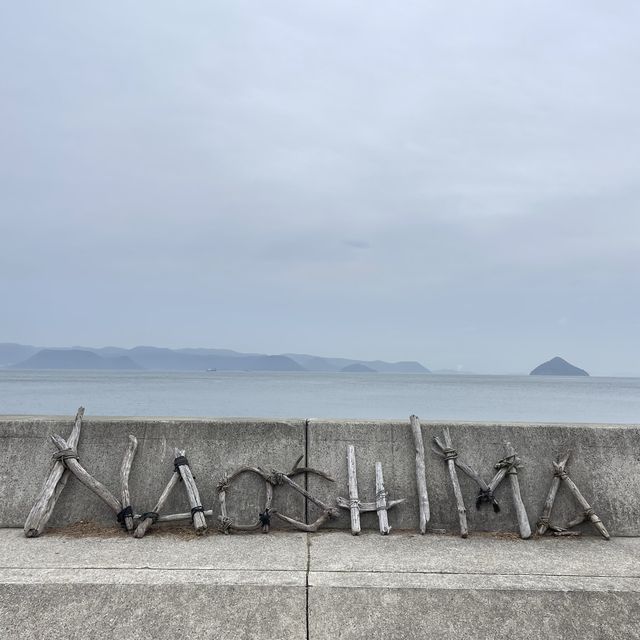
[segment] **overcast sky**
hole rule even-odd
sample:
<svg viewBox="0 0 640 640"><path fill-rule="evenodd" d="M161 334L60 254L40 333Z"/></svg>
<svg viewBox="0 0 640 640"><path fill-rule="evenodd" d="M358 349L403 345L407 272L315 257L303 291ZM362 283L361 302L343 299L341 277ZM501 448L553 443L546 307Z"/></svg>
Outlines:
<svg viewBox="0 0 640 640"><path fill-rule="evenodd" d="M205 346L272 353L299 352L359 358L416 359L431 368L452 368L491 373L525 372L557 353L595 374L640 374L640 5L635 1L367 2L243 2L25 2L3 3L0 20L0 340L42 345Z"/></svg>

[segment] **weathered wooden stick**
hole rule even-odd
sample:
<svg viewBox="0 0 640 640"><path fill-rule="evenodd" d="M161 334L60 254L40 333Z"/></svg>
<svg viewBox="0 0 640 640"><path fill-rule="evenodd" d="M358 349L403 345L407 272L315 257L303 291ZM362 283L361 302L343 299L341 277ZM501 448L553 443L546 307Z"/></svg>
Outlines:
<svg viewBox="0 0 640 640"><path fill-rule="evenodd" d="M122 505L114 495L101 483L92 477L77 460L77 457L71 457L63 456L64 463L77 479L101 499L117 514L121 511ZM62 437L54 433L50 438L60 452L67 451L73 451Z"/></svg>
<svg viewBox="0 0 640 640"><path fill-rule="evenodd" d="M286 522L303 531L314 532L318 530L320 526L328 520L338 516L338 510L333 507L328 505L308 492L289 477L296 474L294 465L294 471L287 474L274 470L271 475L271 483L274 485L287 484L310 501L322 509L323 512L315 522L310 524L304 523L280 513L276 510L272 511L271 513ZM307 469L308 472L317 474L328 479L333 482L331 478L322 472L318 473L315 469ZM262 514L261 515L261 521L263 521Z"/></svg>
<svg viewBox="0 0 640 640"><path fill-rule="evenodd" d="M566 525L566 529L571 529L588 520L588 519L585 513L581 513L572 520Z"/></svg>
<svg viewBox="0 0 640 640"><path fill-rule="evenodd" d="M376 509L378 517L380 533L383 535L389 535L391 528L388 523L387 504L382 467L381 462L376 462L375 468L376 478Z"/></svg>
<svg viewBox="0 0 640 640"><path fill-rule="evenodd" d="M531 537L531 530L529 520L524 503L521 496L517 471L517 467L519 460L516 455L516 452L510 442L506 442L504 446L508 457L513 456L515 463L510 469L508 473L511 485L513 500L518 522L521 539L527 539Z"/></svg>
<svg viewBox="0 0 640 640"><path fill-rule="evenodd" d="M361 532L360 515L360 504L358 494L357 472L356 467L355 449L353 445L349 445L347 451L347 461L348 485L350 506L351 528L352 535L357 535Z"/></svg>
<svg viewBox="0 0 640 640"><path fill-rule="evenodd" d="M443 427L444 449L436 437L434 438L436 442L442 449L448 469L456 501L457 508L460 526L460 534L462 538L468 537L468 528L466 514L466 510L457 473L455 461L457 457L457 452L453 447L450 432L448 427Z"/></svg>
<svg viewBox="0 0 640 640"><path fill-rule="evenodd" d="M175 448L175 463L182 479L192 509L193 525L195 532L200 535L207 529L207 525L202 506L198 490L192 473L185 456L185 451Z"/></svg>
<svg viewBox="0 0 640 640"><path fill-rule="evenodd" d="M144 517L139 523L134 533L134 538L142 538L153 524L155 522L159 519L159 513L168 499L173 489L179 481L180 475L178 472L174 471L168 483L162 493L152 512L149 512L154 515Z"/></svg>
<svg viewBox="0 0 640 640"><path fill-rule="evenodd" d="M432 447L433 452L446 460L449 456L454 462L456 467L477 483L480 488L480 491L476 499L476 509L479 509L483 502L488 502L492 504L493 508L496 513L500 511L500 507L495 497L494 492L502 481L511 465L511 461L506 460L502 460L494 466L499 469L498 470L488 485L477 471L464 462L458 457L456 452L456 456L445 453L448 447L435 436L434 439L439 448Z"/></svg>
<svg viewBox="0 0 640 640"><path fill-rule="evenodd" d="M156 522L169 522L185 520L191 520L192 516L190 512L186 512L182 513L179 513L162 515L158 515ZM205 516L211 517L213 514L213 510L206 510L202 512ZM140 519L144 516L141 514L136 514L134 517Z"/></svg>
<svg viewBox="0 0 640 640"><path fill-rule="evenodd" d="M502 482L506 476L515 465L516 460L515 456L507 456L494 465L498 470L492 479L489 484L489 490L494 492Z"/></svg>
<svg viewBox="0 0 640 640"><path fill-rule="evenodd" d="M250 531L262 528L263 533L268 533L270 524L270 515L273 497L273 487L271 483L272 479L270 475L265 471L257 467L244 466L238 469L230 476L225 475L222 480L218 483L218 498L221 512L219 518L220 523L219 528L223 533L228 534L233 530L238 531ZM228 515L226 504L226 492L231 482L240 475L247 472L256 474L264 480L266 493L264 510L259 516L257 522L250 524L236 524Z"/></svg>
<svg viewBox="0 0 640 640"><path fill-rule="evenodd" d="M360 506L359 509L360 513L371 512L377 512L377 502L359 502ZM340 496L336 498L337 505L341 508L349 510L351 507L350 501L347 499ZM397 499L387 500L387 511L396 506L405 502L407 498Z"/></svg>
<svg viewBox="0 0 640 640"><path fill-rule="evenodd" d="M287 484L293 488L298 492L304 496L310 501L315 504L322 509L326 511L335 511L333 508L316 497L311 494L295 482L285 474L275 473L278 478L278 484L280 481Z"/></svg>
<svg viewBox="0 0 640 640"><path fill-rule="evenodd" d="M554 473L551 485L544 505L542 514L537 523L537 535L544 535L549 527L551 514L561 480L558 474ZM558 459L557 468L563 471L570 457L570 451L563 456L564 457Z"/></svg>
<svg viewBox="0 0 640 640"><path fill-rule="evenodd" d="M427 524L430 519L430 508L426 480L426 473L424 447L420 423L417 415L410 415L410 422L413 434L415 450L415 458L416 476L420 515L419 524L419 529L421 534L426 534Z"/></svg>
<svg viewBox="0 0 640 640"><path fill-rule="evenodd" d="M274 510L272 514L282 520L292 525L298 529L307 532L316 532L325 522L334 517L335 514L328 510L324 511L317 520L310 524L302 523L286 515L280 513Z"/></svg>
<svg viewBox="0 0 640 640"><path fill-rule="evenodd" d="M127 531L133 531L134 527L134 519L132 511L129 487L129 478L133 460L138 446L138 441L133 435L129 435L129 443L124 455L120 473L121 492L123 509L122 510L120 520Z"/></svg>
<svg viewBox="0 0 640 640"><path fill-rule="evenodd" d="M65 486L70 473L61 459L52 459L48 476L25 522L24 531L26 537L36 537L42 533L53 511L58 498ZM74 425L68 440L69 447L76 449L79 441L84 411L80 406L75 417Z"/></svg>
<svg viewBox="0 0 640 640"><path fill-rule="evenodd" d="M571 478L568 475L564 470L559 473L560 477L565 483L584 510L584 519L589 520L604 538L608 540L610 539L610 535L600 519L589 504Z"/></svg>

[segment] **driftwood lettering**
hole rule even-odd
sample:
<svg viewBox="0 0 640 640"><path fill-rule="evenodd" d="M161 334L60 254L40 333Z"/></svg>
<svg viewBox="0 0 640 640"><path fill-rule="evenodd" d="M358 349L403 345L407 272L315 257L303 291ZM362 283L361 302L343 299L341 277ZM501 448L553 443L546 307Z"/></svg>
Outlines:
<svg viewBox="0 0 640 640"><path fill-rule="evenodd" d="M401 503L405 502L405 499L389 500L385 489L381 462L376 462L376 502L360 502L358 494L358 487L356 465L355 449L353 445L349 445L347 449L347 465L349 493L349 500L339 496L336 501L340 508L350 511L351 519L351 529L352 535L359 535L361 530L360 523L360 513L376 511L378 515L380 534L387 535L391 529L388 524L387 511Z"/></svg>
<svg viewBox="0 0 640 640"><path fill-rule="evenodd" d="M456 502L460 526L460 536L465 539L468 535L468 528L466 514L466 510L457 474L455 462L458 456L457 452L453 447L452 441L448 427L443 427L443 434L444 443L435 436L434 441L440 450L448 469Z"/></svg>
<svg viewBox="0 0 640 640"><path fill-rule="evenodd" d="M273 469L269 472L258 466L244 466L227 475L218 483L219 527L222 532L259 530L268 534L273 516L302 531L315 532L328 521L337 517L341 508L350 512L352 535L358 535L361 530L360 513L376 511L380 533L385 536L391 532L388 511L406 500L388 498L381 461L375 462L375 501L362 503L359 493L355 447L350 444L347 448L348 499L337 497L337 508L315 496L293 479L299 475L314 474L334 483L332 478L323 471L299 466L304 456L300 456L288 473ZM138 445L137 439L130 434L120 468L120 489L118 497L89 473L79 460L77 451L85 409L80 407L76 414L72 430L67 440L56 434L50 436L55 448L46 480L25 522L24 532L27 537L37 537L44 530L69 476L73 475L108 506L124 529L138 538L142 538L155 523L191 520L196 534L207 531L207 517L214 516L214 511L203 507L197 485L183 449L174 449L173 473L152 511L136 514L133 509L129 480ZM521 493L518 472L523 464L511 442L505 442L505 457L496 463L494 477L488 483L472 467L461 460L453 444L449 429L444 426L441 438L435 437L433 451L444 460L452 486L462 537L468 537L468 527L466 510L457 472L458 468L477 484L476 509L490 503L496 513L501 510L494 493L507 475L521 538L531 538L531 529ZM605 540L611 537L601 520L569 475L566 468L569 458L568 453L553 462L554 474L541 515L536 525L538 536L550 530L555 535L580 535L570 529L588 520ZM263 481L265 489L264 501L255 521L248 523L235 522L228 512L227 493L234 480L244 473L256 474ZM278 511L273 506L274 490L285 484L321 509L321 515L312 523L303 522ZM415 464L419 511L419 529L424 534L430 517L421 426L417 415L410 417L415 453ZM553 506L561 483L566 485L582 511L563 528L550 522ZM160 513L178 483L183 485L190 508L189 512L164 514Z"/></svg>
<svg viewBox="0 0 640 640"><path fill-rule="evenodd" d="M419 506L419 530L421 534L425 534L430 517L430 508L426 480L426 472L424 446L420 422L416 415L410 415L410 422L414 441L415 453L415 459L416 477Z"/></svg>
<svg viewBox="0 0 640 640"><path fill-rule="evenodd" d="M610 535L602 522L566 471L566 466L570 457L570 453L560 456L553 462L554 476L543 508L543 512L537 523L537 533L543 535L550 528L554 534L559 535L570 533L569 530L585 521L589 521L605 540L610 540ZM559 486L562 481L567 486L575 499L584 511L571 521L564 528L550 523L551 514Z"/></svg>
<svg viewBox="0 0 640 640"><path fill-rule="evenodd" d="M36 537L42 533L54 509L56 503L66 484L71 472L65 466L63 460L54 456L51 462L49 473L41 490L25 522L24 531L26 537ZM81 430L84 413L84 407L79 407L75 416L74 425L68 440L68 446L74 450L77 448Z"/></svg>

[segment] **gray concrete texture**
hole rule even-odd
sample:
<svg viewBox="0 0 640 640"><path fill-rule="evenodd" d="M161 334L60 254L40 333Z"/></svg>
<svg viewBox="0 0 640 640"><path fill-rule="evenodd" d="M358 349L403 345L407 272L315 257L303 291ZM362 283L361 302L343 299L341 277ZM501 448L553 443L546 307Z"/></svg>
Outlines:
<svg viewBox="0 0 640 640"><path fill-rule="evenodd" d="M443 426L449 427L454 446L462 459L475 469L488 483L495 473L494 464L505 455L504 442L509 440L524 463L518 474L521 490L532 528L541 513L553 474L552 462L559 453L573 451L566 469L613 536L640 536L640 428L636 425L536 424L442 423L422 422L431 516L428 528L459 532L458 517L449 475L444 463L431 449L433 436L441 436ZM391 498L407 498L406 503L389 511L390 525L398 529L416 529L420 520L416 488L413 438L408 422L355 422L310 420L308 426L308 465L328 471L336 480L335 487L313 477L309 477L309 489L315 494L329 500L337 493L347 498L346 450L349 444L355 445L360 501L375 501L375 461L382 461L386 489ZM474 506L479 487L458 469L470 531L517 531L517 523L513 507L509 479L505 479L496 492L501 509L497 514L485 503L479 512ZM565 524L582 511L565 486L560 486L551 519L558 525ZM368 529L378 528L376 513L362 514L362 527ZM336 527L350 527L347 515L332 524ZM587 534L593 533L591 526L581 525L577 528ZM309 515L312 519L318 513L312 505Z"/></svg>
<svg viewBox="0 0 640 640"><path fill-rule="evenodd" d="M130 433L138 438L139 446L131 474L131 488L135 511L150 510L173 471L173 446L184 448L192 466L205 508L214 508L216 526L218 511L216 486L223 474L246 464L288 471L299 455L306 453L306 463L335 477L335 484L310 475L307 481L310 492L333 504L337 495L347 496L346 445L355 444L361 501L372 501L375 497L374 468L378 459L383 465L386 488L392 498L406 497L406 503L389 512L390 525L397 529L416 529L418 522L413 443L409 422L364 422L305 420L98 418L86 417L78 449L82 464L118 496L121 459ZM504 455L504 441L510 440L525 464L519 472L522 495L533 527L541 511L552 477L551 462L557 454L572 450L568 471L614 537L640 535L640 428L636 425L585 425L454 423L448 425L460 456L488 480L494 475L494 463ZM56 432L67 438L72 426L72 418L0 417L0 527L21 527L45 477L53 448L48 436ZM443 462L431 450L432 437L441 433L443 424L423 422L432 530L458 531L458 523L450 481ZM502 511L496 515L487 504L478 512L475 508L476 485L459 471L471 531L517 531L508 478L496 492ZM62 526L81 520L107 524L113 523L113 516L99 500L72 478L60 499L49 525ZM228 493L229 514L240 522L254 521L264 499L263 483L250 475L234 483ZM319 511L286 486L275 489L274 506L295 518L313 521ZM551 520L563 525L581 511L565 487L561 486ZM165 512L188 511L188 503L179 484ZM377 529L376 514L362 514L364 529ZM348 528L349 520L346 510L330 527ZM592 534L591 527L580 525L585 534Z"/></svg>
<svg viewBox="0 0 640 640"><path fill-rule="evenodd" d="M37 539L26 539L18 529L0 529L0 637L20 640L38 638L98 639L118 637L187 638L349 638L527 638L531 637L620 639L640 637L640 538L618 538L608 542L595 538L543 538L535 543L485 534L462 540L452 535L423 535L396 533L384 538L370 531L356 538L340 531L311 534L277 532L268 536L254 535L225 536L212 534L199 537L156 532L138 541L117 534L97 537L51 534Z"/></svg>

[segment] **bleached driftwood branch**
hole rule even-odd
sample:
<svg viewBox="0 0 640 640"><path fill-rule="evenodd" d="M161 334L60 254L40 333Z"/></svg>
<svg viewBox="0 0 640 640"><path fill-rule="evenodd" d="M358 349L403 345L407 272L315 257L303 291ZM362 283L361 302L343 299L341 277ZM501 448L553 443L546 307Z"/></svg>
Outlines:
<svg viewBox="0 0 640 640"><path fill-rule="evenodd" d="M566 531L585 521L589 521L604 538L610 540L610 535L602 522L566 471L566 466L571 453L567 453L563 456L559 456L552 464L554 469L554 477L541 515L537 524L537 534L542 535L550 528L555 535L571 535L576 532ZM549 522L559 486L563 481L584 511L579 516L570 521L566 528L555 526Z"/></svg>
<svg viewBox="0 0 640 640"><path fill-rule="evenodd" d="M319 472L310 468L304 468L304 472L297 468L297 462L293 471L287 474L274 470L271 475L271 480L274 485L287 484L310 501L322 509L322 514L314 522L309 524L301 522L283 514L276 510L273 511L273 515L297 528L297 529L308 532L315 532L327 521L338 517L338 510L314 496L290 478L300 473L313 473L321 476L332 482L335 481L323 472Z"/></svg>
<svg viewBox="0 0 640 640"><path fill-rule="evenodd" d="M460 536L465 539L468 535L468 528L466 515L466 511L457 473L455 462L458 456L457 451L453 448L452 441L448 427L443 427L443 433L444 443L434 436L434 441L441 451L448 468L456 502L460 526Z"/></svg>
<svg viewBox="0 0 640 640"><path fill-rule="evenodd" d="M327 520L337 517L337 511L314 496L291 479L295 476L310 473L334 482L333 478L324 472L308 467L302 467L298 466L304 456L302 454L296 461L290 471L285 473L274 470L270 474L259 467L245 466L238 469L229 476L225 475L218 485L218 495L221 513L220 517L220 529L225 533L232 531L250 531L260 528L264 534L269 532L272 516L275 516L300 530L311 532L317 531ZM257 475L265 481L266 496L264 510L259 513L257 522L245 525L236 523L229 517L226 504L226 494L232 481L243 473L252 473ZM323 510L323 514L314 522L309 524L297 520L272 509L273 493L274 487L283 484L287 484Z"/></svg>
<svg viewBox="0 0 640 640"><path fill-rule="evenodd" d="M133 460L138 446L138 441L133 435L129 435L128 445L124 455L120 472L121 494L123 507L117 519L127 531L133 531L134 527L134 517L132 509L129 487L129 478Z"/></svg>
<svg viewBox="0 0 640 640"><path fill-rule="evenodd" d="M377 512L377 502L359 502L359 509L360 513L373 512ZM337 496L336 501L337 505L341 508L348 510L351 508L350 502L351 501L343 497ZM387 511L396 506L405 502L406 502L406 498L397 499L387 500Z"/></svg>
<svg viewBox="0 0 640 640"><path fill-rule="evenodd" d="M180 513L167 514L163 515L159 514L158 513L157 518L153 518L153 521L158 523L169 522L173 522L187 520L191 521L192 515L190 512L184 512ZM211 517L213 514L213 510L205 510L202 512L205 517ZM143 520L147 514L134 514L134 518L139 520Z"/></svg>
<svg viewBox="0 0 640 640"><path fill-rule="evenodd" d="M571 523L568 528L570 528L584 521L590 521L603 538L610 540L610 535L600 519L589 504L573 481L569 476L565 469L559 469L558 465L554 462L554 467L560 478L567 486L576 500L584 510L582 516Z"/></svg>
<svg viewBox="0 0 640 640"><path fill-rule="evenodd" d="M54 434L50 438L58 450L58 455L65 465L81 483L93 492L111 508L116 515L121 511L122 506L119 500L101 483L90 475L82 465L78 461L76 453L61 436Z"/></svg>
<svg viewBox="0 0 640 640"><path fill-rule="evenodd" d="M25 522L24 531L26 537L36 537L42 533L54 509L56 503L69 478L70 472L65 466L62 460L53 457L48 476ZM68 440L68 447L77 450L85 408L79 407L76 414L73 427Z"/></svg>
<svg viewBox="0 0 640 640"><path fill-rule="evenodd" d="M406 499L389 500L385 489L381 463L376 461L376 502L361 502L359 498L358 489L355 450L352 444L347 447L347 465L349 496L348 500L340 496L336 498L336 502L339 507L350 511L352 535L357 535L361 532L360 513L365 512L377 512L379 522L380 534L387 535L391 530L388 521L388 510L404 502Z"/></svg>
<svg viewBox="0 0 640 640"><path fill-rule="evenodd" d="M456 467L477 483L480 488L476 501L476 509L479 509L484 502L492 504L494 512L500 512L500 507L495 497L495 491L501 483L508 471L510 465L510 461L506 459L499 461L495 466L498 470L490 482L487 484L477 471L457 457L454 461ZM433 452L443 458L445 457L442 451L432 447Z"/></svg>
<svg viewBox="0 0 640 640"><path fill-rule="evenodd" d="M159 520L159 513L162 509L180 478L180 475L175 469L170 479L153 509L153 511L145 513L141 516L141 520L134 532L134 538L142 538L153 524Z"/></svg>
<svg viewBox="0 0 640 640"><path fill-rule="evenodd" d="M537 523L537 535L544 535L550 526L550 518L553 507L560 484L561 480L559 475L560 471L564 471L565 468L571 454L568 452L563 456L558 458L554 465L555 471L548 494L545 501L542 514Z"/></svg>
<svg viewBox="0 0 640 640"><path fill-rule="evenodd" d="M376 476L376 507L379 523L379 530L382 535L387 535L390 533L391 529L388 522L387 505L387 496L384 485L384 481L382 468L382 464L378 461L375 466Z"/></svg>
<svg viewBox="0 0 640 640"><path fill-rule="evenodd" d="M426 534L427 524L430 519L430 508L426 480L426 473L424 447L420 422L416 415L410 415L410 423L413 435L415 451L415 461L417 488L419 504L419 529L421 534Z"/></svg>
<svg viewBox="0 0 640 640"><path fill-rule="evenodd" d="M531 530L528 517L524 503L521 496L517 471L520 461L516 454L516 452L510 442L506 442L505 445L506 452L508 457L513 457L514 463L509 469L508 473L511 485L513 500L518 522L521 538L526 539L531 538Z"/></svg>
<svg viewBox="0 0 640 640"><path fill-rule="evenodd" d="M361 530L360 517L360 504L358 492L357 473L355 451L354 445L349 445L347 451L347 466L348 480L349 502L352 535L359 535Z"/></svg>
<svg viewBox="0 0 640 640"><path fill-rule="evenodd" d="M218 497L221 513L219 517L220 523L219 527L226 535L231 531L250 531L262 528L263 533L268 533L270 526L270 519L273 495L273 488L269 474L263 470L257 467L244 466L236 470L229 476L225 475L222 480L218 483ZM240 524L236 523L229 517L226 504L226 493L231 483L238 477L245 473L252 473L257 475L264 480L266 493L264 510L260 513L256 522L251 524Z"/></svg>
<svg viewBox="0 0 640 640"><path fill-rule="evenodd" d="M193 526L196 533L200 535L206 531L207 527L204 511L196 484L188 462L185 456L185 451L175 448L175 459L174 464L181 477L191 508Z"/></svg>

